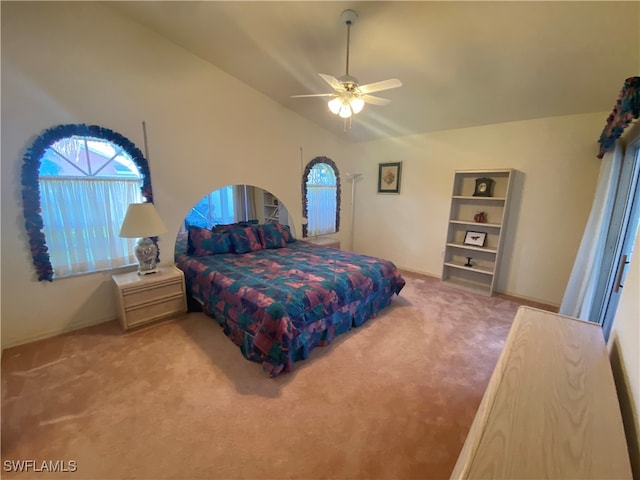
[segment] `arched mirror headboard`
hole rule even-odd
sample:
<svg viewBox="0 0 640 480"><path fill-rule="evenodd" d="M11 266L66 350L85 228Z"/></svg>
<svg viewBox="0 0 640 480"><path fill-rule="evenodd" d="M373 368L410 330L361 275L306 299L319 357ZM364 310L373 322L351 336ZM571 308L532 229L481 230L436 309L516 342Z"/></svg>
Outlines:
<svg viewBox="0 0 640 480"><path fill-rule="evenodd" d="M175 252L176 256L184 253L185 245L185 236L190 226L204 228L209 230L218 225L227 225L242 222L249 222L257 224L277 223L288 226L295 238L295 228L290 219L288 210L278 198L270 192L259 187L251 185L228 185L211 192L201 198L186 214L176 242Z"/></svg>

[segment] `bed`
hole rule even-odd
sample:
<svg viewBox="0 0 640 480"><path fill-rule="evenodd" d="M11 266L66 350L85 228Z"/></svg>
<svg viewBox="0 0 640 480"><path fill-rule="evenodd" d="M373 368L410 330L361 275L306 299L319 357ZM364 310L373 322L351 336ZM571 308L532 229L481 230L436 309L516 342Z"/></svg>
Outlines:
<svg viewBox="0 0 640 480"><path fill-rule="evenodd" d="M184 272L187 292L205 313L215 318L223 328L225 333L240 349L245 358L262 364L264 371L272 377L293 369L295 362L307 358L312 348L329 344L335 337L363 324L390 303L393 295L400 293L406 282L394 264L390 261L295 240L285 226L271 224L233 227L217 230L190 228L189 233L178 238L175 255L176 265Z"/></svg>

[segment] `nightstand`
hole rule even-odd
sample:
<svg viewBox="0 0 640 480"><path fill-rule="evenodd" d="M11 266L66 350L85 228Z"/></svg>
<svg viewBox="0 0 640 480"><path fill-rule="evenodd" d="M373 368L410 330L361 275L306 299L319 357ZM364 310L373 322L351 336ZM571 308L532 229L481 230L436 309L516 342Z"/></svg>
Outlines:
<svg viewBox="0 0 640 480"><path fill-rule="evenodd" d="M157 273L142 276L135 272L112 275L112 277L116 290L120 321L124 330L128 330L134 327L180 315L187 311L184 279L184 272L173 266L165 266L159 268Z"/></svg>

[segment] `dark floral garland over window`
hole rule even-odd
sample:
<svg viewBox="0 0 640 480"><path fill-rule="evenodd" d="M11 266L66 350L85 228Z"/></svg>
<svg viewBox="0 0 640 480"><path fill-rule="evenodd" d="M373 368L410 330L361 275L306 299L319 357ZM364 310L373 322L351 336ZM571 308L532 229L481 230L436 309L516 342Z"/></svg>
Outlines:
<svg viewBox="0 0 640 480"><path fill-rule="evenodd" d="M340 221L341 197L341 187L339 171L334 161L327 157L317 157L308 163L304 171L302 179L302 189L303 193L302 204L302 215L304 219L308 218L307 179L311 170L316 164L323 163L329 165L334 171L336 178L336 220L335 229L337 233L339 231ZM302 235L304 239L308 236L308 226L305 222L302 226Z"/></svg>
<svg viewBox="0 0 640 480"><path fill-rule="evenodd" d="M640 117L640 77L629 77L625 81L619 94L615 105L612 112L607 119L606 125L598 141L600 148L597 158L602 158L606 152L612 149L616 141L632 121Z"/></svg>
<svg viewBox="0 0 640 480"><path fill-rule="evenodd" d="M39 281L52 281L54 274L43 229L43 221L41 213L39 174L41 158L49 147L59 140L76 135L105 139L123 148L132 158L142 176L141 194L147 202L153 202L150 173L148 163L139 149L129 140L120 134L100 126L80 124L68 124L53 127L44 131L26 151L21 172L23 206L26 229L33 261Z"/></svg>

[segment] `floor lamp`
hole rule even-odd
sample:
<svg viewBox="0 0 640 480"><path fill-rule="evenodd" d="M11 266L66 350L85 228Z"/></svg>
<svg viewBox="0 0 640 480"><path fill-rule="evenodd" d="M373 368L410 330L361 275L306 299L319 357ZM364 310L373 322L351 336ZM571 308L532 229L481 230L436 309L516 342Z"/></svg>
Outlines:
<svg viewBox="0 0 640 480"><path fill-rule="evenodd" d="M351 221L350 244L350 250L353 251L354 249L354 225L355 203L355 191L356 181L364 175L360 173L347 173L346 176L351 181L352 185L351 208Z"/></svg>

